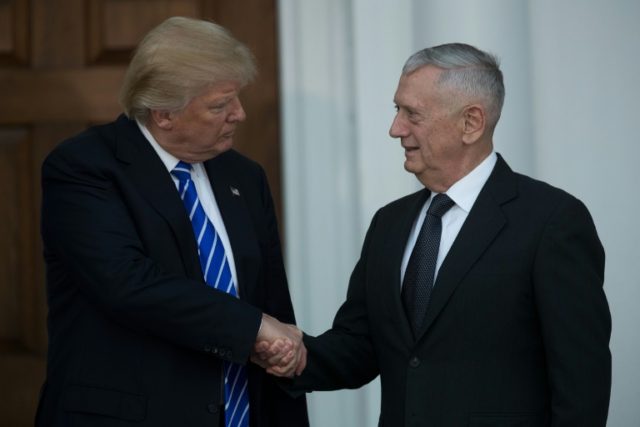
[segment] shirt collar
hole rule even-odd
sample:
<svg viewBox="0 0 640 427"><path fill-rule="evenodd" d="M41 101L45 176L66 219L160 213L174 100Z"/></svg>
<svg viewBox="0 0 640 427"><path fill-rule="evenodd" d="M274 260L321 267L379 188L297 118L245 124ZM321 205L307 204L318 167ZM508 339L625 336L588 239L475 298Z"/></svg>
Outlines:
<svg viewBox="0 0 640 427"><path fill-rule="evenodd" d="M176 166L180 160L162 148L145 125L140 122L141 121L135 120L140 130L149 142L156 152L169 172L171 172Z"/></svg>
<svg viewBox="0 0 640 427"><path fill-rule="evenodd" d="M497 161L497 155L493 150L484 160L469 173L450 187L446 193L456 204L468 214L470 211L482 188L488 179Z"/></svg>

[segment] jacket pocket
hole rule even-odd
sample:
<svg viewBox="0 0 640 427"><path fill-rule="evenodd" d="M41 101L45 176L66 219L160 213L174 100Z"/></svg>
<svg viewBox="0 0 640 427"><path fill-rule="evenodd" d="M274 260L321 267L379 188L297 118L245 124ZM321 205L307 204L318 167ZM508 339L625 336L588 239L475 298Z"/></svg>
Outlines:
<svg viewBox="0 0 640 427"><path fill-rule="evenodd" d="M147 408L147 398L143 396L134 394L90 386L76 385L70 385L65 389L62 399L62 403L64 410L71 412L91 414L113 417L129 421L141 421L145 419Z"/></svg>

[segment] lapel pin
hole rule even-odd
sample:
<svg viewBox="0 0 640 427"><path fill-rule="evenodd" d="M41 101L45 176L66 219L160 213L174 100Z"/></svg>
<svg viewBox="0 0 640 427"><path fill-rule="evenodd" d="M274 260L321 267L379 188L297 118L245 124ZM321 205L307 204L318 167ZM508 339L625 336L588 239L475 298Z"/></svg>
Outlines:
<svg viewBox="0 0 640 427"><path fill-rule="evenodd" d="M240 197L240 193L238 189L232 186L230 186L230 190L232 194L232 195Z"/></svg>

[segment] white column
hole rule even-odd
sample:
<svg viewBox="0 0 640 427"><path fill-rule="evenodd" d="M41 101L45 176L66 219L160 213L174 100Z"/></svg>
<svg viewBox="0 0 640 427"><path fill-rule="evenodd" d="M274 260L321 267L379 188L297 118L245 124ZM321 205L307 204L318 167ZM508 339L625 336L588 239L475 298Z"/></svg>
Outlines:
<svg viewBox="0 0 640 427"><path fill-rule="evenodd" d="M410 53L411 27L410 0L388 1L379 0L313 1L279 0L282 104L283 108L284 200L287 266L293 300L299 323L308 333L317 334L328 329L339 306L345 299L349 276L358 258L364 234L375 209L417 188L415 178L403 171L402 149L387 134L393 115L393 95L402 65ZM312 424L320 426L361 427L377 425L380 408L379 385L378 380L360 390L312 394L308 396Z"/></svg>
<svg viewBox="0 0 640 427"><path fill-rule="evenodd" d="M362 238L375 211L391 201L417 190L421 186L416 178L404 170L404 152L398 140L392 139L388 134L391 123L395 114L393 99L403 64L413 52L412 41L412 0L354 0L353 25L354 32L355 118L359 187L360 219Z"/></svg>
<svg viewBox="0 0 640 427"><path fill-rule="evenodd" d="M412 9L410 0L353 0L354 59L354 102L356 161L358 184L354 200L359 206L358 222L360 227L358 231L358 244L362 243L366 230L375 211L388 203L417 189L419 184L415 177L403 170L404 153L399 143L387 134L395 113L393 99L403 64L411 53L411 21ZM362 390L364 410L360 426L377 426L380 409L380 383L377 379Z"/></svg>
<svg viewBox="0 0 640 427"><path fill-rule="evenodd" d="M358 178L354 121L351 9L348 2L335 0L321 1L279 0L281 70L281 97L283 109L284 202L287 268L293 301L299 325L308 333L317 335L330 327L334 315L346 295L349 274L356 261L360 242L357 189ZM309 411L312 425L345 427L364 426L361 420L364 407L362 394L353 391L308 394Z"/></svg>

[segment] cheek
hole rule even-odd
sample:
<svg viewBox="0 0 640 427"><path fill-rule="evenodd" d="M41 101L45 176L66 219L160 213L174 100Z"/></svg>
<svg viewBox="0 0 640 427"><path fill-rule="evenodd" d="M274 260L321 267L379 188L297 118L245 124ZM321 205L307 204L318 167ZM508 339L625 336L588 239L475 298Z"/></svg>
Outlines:
<svg viewBox="0 0 640 427"><path fill-rule="evenodd" d="M432 132L430 128L423 127L418 130L414 134L418 143L420 147L420 151L424 154L432 152L437 149L438 142L437 141L437 136Z"/></svg>
<svg viewBox="0 0 640 427"><path fill-rule="evenodd" d="M210 133L220 134L222 131L224 126L225 120L223 120L225 119L218 116L216 117L210 118L205 124L208 128Z"/></svg>

